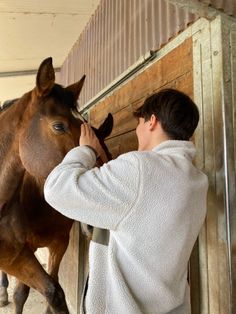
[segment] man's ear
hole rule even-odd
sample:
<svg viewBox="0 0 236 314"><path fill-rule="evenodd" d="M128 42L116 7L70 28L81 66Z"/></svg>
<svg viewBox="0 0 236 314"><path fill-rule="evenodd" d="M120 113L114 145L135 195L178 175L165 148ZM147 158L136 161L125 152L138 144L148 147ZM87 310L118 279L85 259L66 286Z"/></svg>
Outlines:
<svg viewBox="0 0 236 314"><path fill-rule="evenodd" d="M151 131L155 129L159 121L158 120L154 114L152 114L150 118L148 124L149 122L149 130L151 130Z"/></svg>

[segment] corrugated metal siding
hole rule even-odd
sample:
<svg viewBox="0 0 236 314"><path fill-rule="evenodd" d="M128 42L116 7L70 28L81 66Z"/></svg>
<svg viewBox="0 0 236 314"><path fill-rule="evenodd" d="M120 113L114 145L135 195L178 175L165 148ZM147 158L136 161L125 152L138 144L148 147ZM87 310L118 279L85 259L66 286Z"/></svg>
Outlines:
<svg viewBox="0 0 236 314"><path fill-rule="evenodd" d="M236 4L235 0L199 0L199 2L205 3L210 5L215 8L224 12L229 15L236 16Z"/></svg>
<svg viewBox="0 0 236 314"><path fill-rule="evenodd" d="M80 97L80 106L86 103L138 60L142 56L151 50L157 50L180 32L186 28L189 23L197 19L195 15L188 13L188 11L180 8L163 0L102 0L95 13L76 43L61 68L61 77L60 81L63 85L67 85L79 79L84 73L87 76L85 85Z"/></svg>

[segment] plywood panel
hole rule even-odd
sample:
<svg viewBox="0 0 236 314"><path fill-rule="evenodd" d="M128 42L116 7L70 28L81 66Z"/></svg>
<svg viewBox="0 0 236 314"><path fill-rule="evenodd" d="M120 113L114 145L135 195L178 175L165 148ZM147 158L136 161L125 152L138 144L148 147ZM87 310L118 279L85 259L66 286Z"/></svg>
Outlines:
<svg viewBox="0 0 236 314"><path fill-rule="evenodd" d="M113 159L117 157L123 153L126 152L137 150L138 146L138 143L135 131L131 131L124 134L110 139L106 141L107 146L109 147L109 151L111 152Z"/></svg>

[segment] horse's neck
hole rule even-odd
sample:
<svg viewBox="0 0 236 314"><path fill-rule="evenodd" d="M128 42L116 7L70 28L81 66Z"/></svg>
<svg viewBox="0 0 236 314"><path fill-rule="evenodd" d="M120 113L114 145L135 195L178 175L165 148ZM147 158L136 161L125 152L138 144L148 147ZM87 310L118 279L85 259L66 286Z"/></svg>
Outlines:
<svg viewBox="0 0 236 314"><path fill-rule="evenodd" d="M22 164L20 159L18 155L13 152L9 151L8 157L4 159L4 161L0 167L0 218L1 216L1 210L3 206L12 204L16 202L25 202L25 196L26 194L29 200L33 195L35 198L36 194L38 200L44 198L43 193L44 180L37 180L27 172Z"/></svg>
<svg viewBox="0 0 236 314"><path fill-rule="evenodd" d="M0 124L2 130L0 134L0 205L11 200L12 196L16 193L16 191L20 184L23 178L25 170L21 162L19 154L19 146L18 141L21 123L26 106L25 106L24 102L19 101L11 107L10 107L0 114ZM24 95L27 97L30 95Z"/></svg>
<svg viewBox="0 0 236 314"><path fill-rule="evenodd" d="M11 152L10 150L6 157L1 164L0 171L0 205L3 204L8 203L16 193L22 181L24 174L24 168L21 163L19 158L13 154L11 156Z"/></svg>

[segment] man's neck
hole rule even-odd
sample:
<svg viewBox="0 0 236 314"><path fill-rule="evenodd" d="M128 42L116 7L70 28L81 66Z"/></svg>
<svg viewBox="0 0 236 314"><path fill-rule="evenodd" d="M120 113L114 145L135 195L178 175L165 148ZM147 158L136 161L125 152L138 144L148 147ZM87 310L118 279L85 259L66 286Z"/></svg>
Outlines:
<svg viewBox="0 0 236 314"><path fill-rule="evenodd" d="M161 134L160 136L156 136L155 138L155 136L151 137L149 143L143 148L138 150L143 151L150 151L157 146L166 141L170 140L170 138L165 134Z"/></svg>

